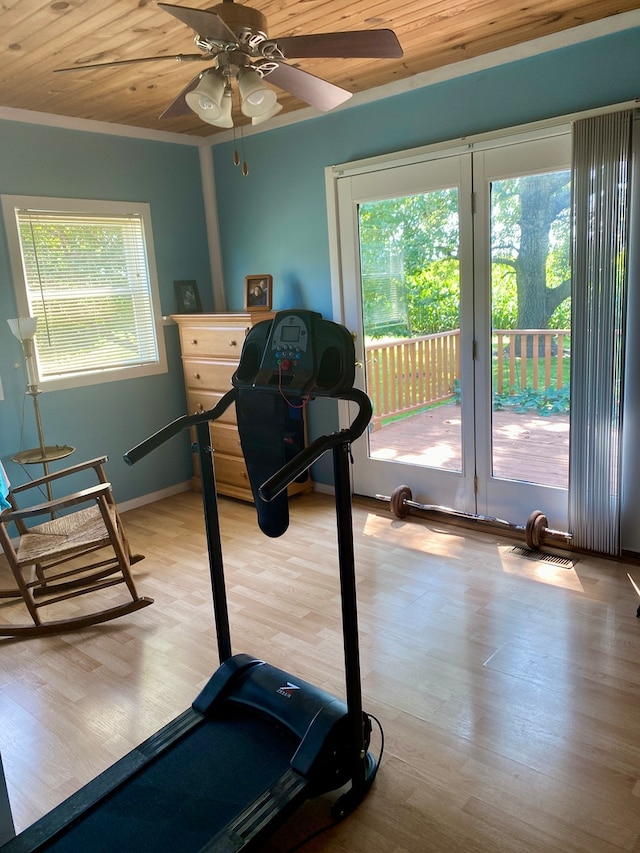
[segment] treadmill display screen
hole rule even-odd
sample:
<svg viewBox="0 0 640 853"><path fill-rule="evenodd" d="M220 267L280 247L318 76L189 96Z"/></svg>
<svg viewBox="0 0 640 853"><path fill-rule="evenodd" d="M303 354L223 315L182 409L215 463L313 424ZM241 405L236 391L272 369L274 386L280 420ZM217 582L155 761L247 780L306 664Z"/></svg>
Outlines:
<svg viewBox="0 0 640 853"><path fill-rule="evenodd" d="M280 334L282 342L292 343L300 341L300 327L291 325L283 325L280 330Z"/></svg>

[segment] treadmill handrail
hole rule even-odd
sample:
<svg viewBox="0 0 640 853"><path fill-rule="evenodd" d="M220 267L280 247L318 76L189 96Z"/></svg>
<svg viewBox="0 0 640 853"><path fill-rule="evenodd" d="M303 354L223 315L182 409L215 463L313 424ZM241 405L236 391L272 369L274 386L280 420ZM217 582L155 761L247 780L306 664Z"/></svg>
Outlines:
<svg viewBox="0 0 640 853"><path fill-rule="evenodd" d="M347 392L340 395L338 399L343 399L357 403L359 407L358 413L349 427L330 434L321 436L301 451L266 481L259 489L260 496L266 501L271 501L322 456L326 451L342 444L350 444L364 432L372 416L372 405L368 396L361 389L353 388Z"/></svg>
<svg viewBox="0 0 640 853"><path fill-rule="evenodd" d="M190 415L181 416L168 424L144 440L124 454L124 461L131 466L183 430L204 422L217 420L238 397L238 392L236 388L231 388L212 409Z"/></svg>
<svg viewBox="0 0 640 853"><path fill-rule="evenodd" d="M368 396L361 389L353 388L337 398L357 403L359 411L349 427L327 435L320 436L281 468L260 487L259 494L265 501L271 501L313 464L328 450L341 444L350 444L364 432L370 421L372 414L372 405ZM131 466L183 430L204 422L213 421L219 418L238 397L238 391L235 387L226 392L214 408L192 415L184 415L171 422L126 452L123 457L125 462Z"/></svg>

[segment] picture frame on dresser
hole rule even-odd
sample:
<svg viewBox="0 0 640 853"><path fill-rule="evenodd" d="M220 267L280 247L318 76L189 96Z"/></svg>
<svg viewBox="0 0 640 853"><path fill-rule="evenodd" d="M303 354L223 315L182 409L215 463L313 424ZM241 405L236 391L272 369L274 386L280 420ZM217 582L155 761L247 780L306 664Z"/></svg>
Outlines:
<svg viewBox="0 0 640 853"><path fill-rule="evenodd" d="M202 311L202 307L197 284L195 280L181 280L173 282L176 295L177 309L178 313L183 314L187 314L198 313Z"/></svg>
<svg viewBox="0 0 640 853"><path fill-rule="evenodd" d="M245 277L244 306L246 311L270 311L272 306L272 296L273 280L271 275L264 274L262 275L250 275Z"/></svg>

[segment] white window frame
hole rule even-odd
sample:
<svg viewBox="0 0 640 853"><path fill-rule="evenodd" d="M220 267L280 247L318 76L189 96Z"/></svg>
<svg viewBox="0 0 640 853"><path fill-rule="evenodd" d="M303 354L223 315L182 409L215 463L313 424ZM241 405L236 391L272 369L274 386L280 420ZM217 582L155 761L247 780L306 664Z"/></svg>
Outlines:
<svg viewBox="0 0 640 853"><path fill-rule="evenodd" d="M156 342L157 358L154 362L118 367L112 367L71 374L63 377L47 378L39 376L40 386L43 391L67 389L167 373L167 361L152 229L150 204L142 202L128 202L29 196L2 195L2 205L15 293L19 316L29 316L30 312L16 211L25 209L57 212L84 213L89 217L97 215L127 216L133 214L138 215L142 222L154 330Z"/></svg>

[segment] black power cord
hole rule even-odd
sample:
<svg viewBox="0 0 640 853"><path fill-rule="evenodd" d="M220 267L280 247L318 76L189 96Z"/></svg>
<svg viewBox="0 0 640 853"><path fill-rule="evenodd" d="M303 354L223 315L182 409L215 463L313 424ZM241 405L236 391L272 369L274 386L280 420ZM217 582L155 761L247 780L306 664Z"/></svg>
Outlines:
<svg viewBox="0 0 640 853"><path fill-rule="evenodd" d="M360 802L361 798L355 803L348 807L351 791L347 791L336 802L332 808L331 812L334 817L332 821L315 831L299 842L287 851L287 853L295 853L315 839L341 823L354 809L356 805ZM367 783L367 790L371 787L379 769L383 758L385 745L384 736L384 731L380 720L372 714L368 714L368 717L376 723L380 734L381 743L379 755L375 765L375 769ZM342 802L342 806L338 805Z"/></svg>

